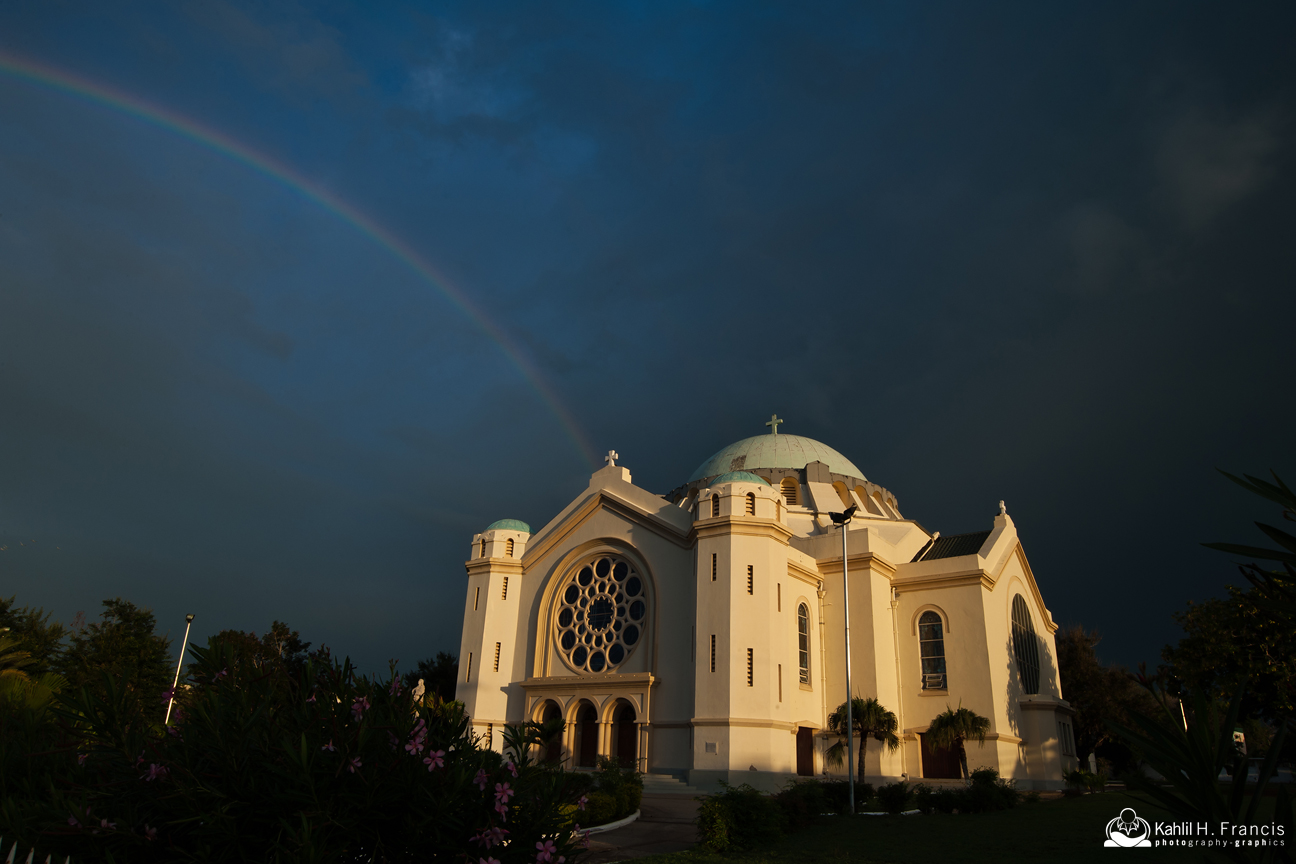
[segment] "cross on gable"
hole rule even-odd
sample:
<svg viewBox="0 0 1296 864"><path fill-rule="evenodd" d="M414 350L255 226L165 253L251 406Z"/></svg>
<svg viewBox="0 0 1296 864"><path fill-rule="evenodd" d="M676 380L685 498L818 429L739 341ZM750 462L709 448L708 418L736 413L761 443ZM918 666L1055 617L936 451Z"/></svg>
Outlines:
<svg viewBox="0 0 1296 864"><path fill-rule="evenodd" d="M616 467L615 461L620 455L613 450L609 450L605 459L605 461L609 467Z"/></svg>
<svg viewBox="0 0 1296 864"><path fill-rule="evenodd" d="M773 414L770 421L766 421L765 425L772 427L772 434L777 435L778 433L777 429L778 425L784 423L786 420L778 419L777 414Z"/></svg>

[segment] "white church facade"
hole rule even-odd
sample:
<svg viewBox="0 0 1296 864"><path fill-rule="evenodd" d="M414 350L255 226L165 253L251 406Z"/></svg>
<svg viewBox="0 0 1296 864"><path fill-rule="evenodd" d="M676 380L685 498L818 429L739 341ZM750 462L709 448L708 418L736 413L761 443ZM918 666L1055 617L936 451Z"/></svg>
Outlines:
<svg viewBox="0 0 1296 864"><path fill-rule="evenodd" d="M515 520L501 520L474 537L469 561L457 690L476 731L500 749L504 724L563 717L566 732L547 755L575 768L592 766L598 756L617 757L647 773L671 774L705 789L722 780L774 789L791 777L846 773L826 765L824 750L840 739L826 732L827 718L846 699L842 531L827 514L858 508L845 533L850 603L852 689L857 696L875 697L898 717L901 747L892 754L870 739L865 778L873 783L959 776L956 759L924 740L930 721L948 706L968 708L991 720L985 744L967 744L969 767L991 766L1023 788L1060 788L1064 772L1076 767L1070 709L1060 690L1052 620L1011 519L1002 506L983 531L942 538L901 514L896 498L834 449L808 438L778 433L777 417L770 432L731 444L703 463L684 485L662 496L638 487L614 458L591 476L588 488L538 532Z"/></svg>

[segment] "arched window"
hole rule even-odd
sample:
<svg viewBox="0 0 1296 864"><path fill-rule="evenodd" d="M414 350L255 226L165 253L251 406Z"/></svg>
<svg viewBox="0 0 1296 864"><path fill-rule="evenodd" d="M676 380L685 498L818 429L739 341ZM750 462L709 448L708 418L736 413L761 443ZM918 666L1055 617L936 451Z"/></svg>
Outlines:
<svg viewBox="0 0 1296 864"><path fill-rule="evenodd" d="M928 611L923 613L919 619L919 635L923 690L940 690L947 689L946 666L943 642L943 623L939 614L933 611Z"/></svg>
<svg viewBox="0 0 1296 864"><path fill-rule="evenodd" d="M849 491L844 482L838 481L832 484L834 489L837 493L844 507L849 507L853 502Z"/></svg>
<svg viewBox="0 0 1296 864"><path fill-rule="evenodd" d="M1012 644L1018 670L1022 683L1025 694L1037 694L1039 690L1039 661L1037 640L1032 620L1024 597L1018 593L1012 600Z"/></svg>
<svg viewBox="0 0 1296 864"><path fill-rule="evenodd" d="M782 480L780 486L780 490L785 501L789 505L794 505L798 504L798 483L796 479L791 477L787 477Z"/></svg>
<svg viewBox="0 0 1296 864"><path fill-rule="evenodd" d="M515 542L513 538L507 538L505 548L506 556L510 558L514 556Z"/></svg>
<svg viewBox="0 0 1296 864"><path fill-rule="evenodd" d="M486 557L486 540L482 539L480 542L479 551L479 557L483 558Z"/></svg>
<svg viewBox="0 0 1296 864"><path fill-rule="evenodd" d="M712 496L712 511L711 513L712 517L720 517L720 499L719 494Z"/></svg>
<svg viewBox="0 0 1296 864"><path fill-rule="evenodd" d="M801 684L810 684L810 632L808 608L805 603L799 604L797 617L798 623L798 643L799 679Z"/></svg>
<svg viewBox="0 0 1296 864"><path fill-rule="evenodd" d="M746 503L746 515L751 516L756 516L756 496L752 493L748 492L745 497Z"/></svg>

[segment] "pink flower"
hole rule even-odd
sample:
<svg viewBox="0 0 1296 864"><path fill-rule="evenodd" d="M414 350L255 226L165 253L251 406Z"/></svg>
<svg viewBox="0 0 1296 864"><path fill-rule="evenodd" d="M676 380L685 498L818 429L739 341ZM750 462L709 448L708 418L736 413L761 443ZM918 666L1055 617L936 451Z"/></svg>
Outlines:
<svg viewBox="0 0 1296 864"><path fill-rule="evenodd" d="M497 783L495 787L495 797L498 802L503 803L507 803L510 798L515 794L515 790L511 789L508 783L499 784Z"/></svg>
<svg viewBox="0 0 1296 864"><path fill-rule="evenodd" d="M88 753L80 753L77 758L78 765L84 765L88 757Z"/></svg>
<svg viewBox="0 0 1296 864"><path fill-rule="evenodd" d="M514 762L511 760L506 763L505 767L509 770L514 778L518 778L518 770Z"/></svg>
<svg viewBox="0 0 1296 864"><path fill-rule="evenodd" d="M402 687L401 682L399 678L394 678L389 688L389 695L396 696L400 694Z"/></svg>
<svg viewBox="0 0 1296 864"><path fill-rule="evenodd" d="M335 752L336 749L331 740L327 743L321 747L321 751Z"/></svg>
<svg viewBox="0 0 1296 864"><path fill-rule="evenodd" d="M488 849L495 845L501 845L504 841L505 837L509 832L505 829L497 827L493 827L469 838L470 840L479 842L483 846Z"/></svg>
<svg viewBox="0 0 1296 864"><path fill-rule="evenodd" d="M146 782L167 777L168 769L165 767L156 763L151 763L146 773L140 778Z"/></svg>
<svg viewBox="0 0 1296 864"><path fill-rule="evenodd" d="M444 766L444 762L445 750L430 751L430 755L423 760L424 764L428 765L428 771L430 772L436 768Z"/></svg>
<svg viewBox="0 0 1296 864"><path fill-rule="evenodd" d="M116 829L116 823L110 821L106 818L101 819L101 829Z"/></svg>
<svg viewBox="0 0 1296 864"><path fill-rule="evenodd" d="M356 721L361 719L364 711L370 707L370 703L367 697L362 697L355 700L351 709Z"/></svg>
<svg viewBox="0 0 1296 864"><path fill-rule="evenodd" d="M503 803L497 802L494 806L495 811L499 813L502 821L506 821L507 817L507 805Z"/></svg>
<svg viewBox="0 0 1296 864"><path fill-rule="evenodd" d="M171 701L174 697L176 691L174 686L164 691L160 700L164 703Z"/></svg>
<svg viewBox="0 0 1296 864"><path fill-rule="evenodd" d="M588 798L586 796L582 795L578 801L577 806L579 810L584 811L588 802Z"/></svg>
<svg viewBox="0 0 1296 864"><path fill-rule="evenodd" d="M405 748L410 755L417 755L423 751L425 745L422 739L416 738L406 743Z"/></svg>
<svg viewBox="0 0 1296 864"><path fill-rule="evenodd" d="M351 773L355 773L357 769L361 767L362 763L359 757L352 757L349 762L348 768Z"/></svg>
<svg viewBox="0 0 1296 864"><path fill-rule="evenodd" d="M589 849L589 843L590 831L585 831L582 833L579 823L574 825L574 836L578 838L578 844L583 848Z"/></svg>
<svg viewBox="0 0 1296 864"><path fill-rule="evenodd" d="M536 862L552 862L554 854L557 850L552 840L546 840L536 843L536 847L538 851Z"/></svg>
<svg viewBox="0 0 1296 864"><path fill-rule="evenodd" d="M74 827L81 827L81 823L77 820L75 816L69 816L68 821L69 826Z"/></svg>
<svg viewBox="0 0 1296 864"><path fill-rule="evenodd" d="M313 692L311 696L306 700L305 699L306 703L316 703L317 699L316 698L316 694Z"/></svg>
<svg viewBox="0 0 1296 864"><path fill-rule="evenodd" d="M484 790L488 783L488 777L487 772L483 769L479 769L475 777L473 782L479 786L479 790Z"/></svg>
<svg viewBox="0 0 1296 864"><path fill-rule="evenodd" d="M221 678L227 677L228 673L228 669L226 668L221 671L217 673L213 676L212 683L217 683Z"/></svg>
<svg viewBox="0 0 1296 864"><path fill-rule="evenodd" d="M157 829L149 826L148 827L147 822L144 827L145 829L145 836L147 840L151 841L156 839Z"/></svg>

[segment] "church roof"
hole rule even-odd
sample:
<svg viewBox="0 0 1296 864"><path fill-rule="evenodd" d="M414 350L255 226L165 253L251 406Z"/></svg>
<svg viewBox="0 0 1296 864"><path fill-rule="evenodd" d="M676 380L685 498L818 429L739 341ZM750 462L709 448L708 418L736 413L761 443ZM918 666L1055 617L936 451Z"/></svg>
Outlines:
<svg viewBox="0 0 1296 864"><path fill-rule="evenodd" d="M913 561L923 560L924 561L949 558L978 553L991 532L989 529L984 531L939 537L934 542L930 541L915 555Z"/></svg>
<svg viewBox="0 0 1296 864"><path fill-rule="evenodd" d="M816 440L801 436L780 434L766 434L752 437L736 442L718 451L694 471L688 482L692 482L723 473L769 468L800 469L812 462L822 462L829 466L830 472L866 480L862 472L852 462L832 448Z"/></svg>
<svg viewBox="0 0 1296 864"><path fill-rule="evenodd" d="M492 523L486 528L487 531L494 530L513 530L523 532L530 534L531 530L528 524L519 520L511 519L503 519Z"/></svg>
<svg viewBox="0 0 1296 864"><path fill-rule="evenodd" d="M733 471L720 475L713 480L707 485L712 486L724 483L741 482L760 483L769 486L769 482L763 478L746 471Z"/></svg>

